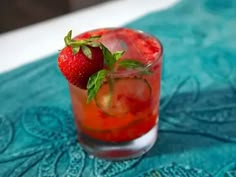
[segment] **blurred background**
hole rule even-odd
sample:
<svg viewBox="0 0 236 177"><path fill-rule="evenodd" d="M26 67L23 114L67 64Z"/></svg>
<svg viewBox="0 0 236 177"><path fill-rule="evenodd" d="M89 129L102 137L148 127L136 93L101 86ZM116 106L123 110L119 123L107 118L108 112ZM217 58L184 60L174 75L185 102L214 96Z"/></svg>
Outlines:
<svg viewBox="0 0 236 177"><path fill-rule="evenodd" d="M46 0L1 0L0 13L0 33L7 32L7 31L15 29L35 23L61 15L80 9L108 1L109 0L58 0L54 1Z"/></svg>

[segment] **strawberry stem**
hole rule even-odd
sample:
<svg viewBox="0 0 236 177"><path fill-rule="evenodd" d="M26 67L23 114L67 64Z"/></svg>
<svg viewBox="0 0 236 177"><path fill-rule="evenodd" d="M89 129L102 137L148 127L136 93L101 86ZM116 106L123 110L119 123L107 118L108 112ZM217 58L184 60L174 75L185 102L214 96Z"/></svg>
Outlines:
<svg viewBox="0 0 236 177"><path fill-rule="evenodd" d="M82 51L85 56L87 56L88 59L92 59L92 53L89 47L100 47L101 45L101 43L97 40L102 36L91 36L90 38L86 39L78 39L76 40L72 39L72 31L71 29L65 37L64 36L64 41L66 46L71 46L73 54L75 54L79 52L81 47L82 49Z"/></svg>
<svg viewBox="0 0 236 177"><path fill-rule="evenodd" d="M79 46L86 45L94 47L98 47L102 44L99 42L98 43L98 39L102 36L91 36L90 38L86 39L79 39L81 40L77 39L77 40L72 39L72 31L70 30L66 36L64 37L64 41L67 47L68 46L77 47Z"/></svg>

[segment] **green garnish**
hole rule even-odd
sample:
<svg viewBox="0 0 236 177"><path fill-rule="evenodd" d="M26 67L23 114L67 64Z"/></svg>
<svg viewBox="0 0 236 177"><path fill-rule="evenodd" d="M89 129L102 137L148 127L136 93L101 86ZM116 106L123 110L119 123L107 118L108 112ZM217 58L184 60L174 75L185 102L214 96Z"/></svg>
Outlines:
<svg viewBox="0 0 236 177"><path fill-rule="evenodd" d="M94 47L100 47L101 43L97 40L102 36L91 36L90 38L82 40L76 40L72 39L72 30L70 30L66 36L65 35L64 41L66 45L67 46L71 46L73 54L74 54L78 53L81 48L83 53L87 58L92 59L92 53L89 47L87 46Z"/></svg>
<svg viewBox="0 0 236 177"><path fill-rule="evenodd" d="M105 66L108 66L109 70L105 70L103 69L92 75L89 79L87 86L88 92L87 103L88 103L95 97L101 86L103 81L107 76L108 78L109 86L110 86L109 103L111 102L112 95L114 84L112 77L108 77L108 76L109 73L113 73L114 71L114 67L115 63L119 60L124 53L126 51L118 51L114 53L111 53L108 48L107 48L102 44L101 43L101 48L103 53L104 61Z"/></svg>
<svg viewBox="0 0 236 177"><path fill-rule="evenodd" d="M127 69L134 69L139 70L141 74L147 75L152 74L152 72L147 66L140 62L136 60L128 59L124 59L126 60L123 60L118 63L118 67L126 68Z"/></svg>
<svg viewBox="0 0 236 177"><path fill-rule="evenodd" d="M106 47L102 45L103 52L105 65L109 67L109 70L101 70L90 77L87 85L88 93L87 103L88 103L95 97L101 86L104 79L107 78L109 85L110 89L109 90L109 97L108 104L110 105L111 102L114 85L114 80L112 77L107 75L114 73L114 66L115 64L120 58L124 53L124 51L119 51L112 54ZM129 59L127 59L120 61L118 64L118 68L122 67L123 68L128 68L137 70L140 74L144 75L148 75L152 73L152 71L145 65L138 61Z"/></svg>
<svg viewBox="0 0 236 177"><path fill-rule="evenodd" d="M125 52L126 51L115 51L117 52L113 53L113 56L116 61L118 61Z"/></svg>
<svg viewBox="0 0 236 177"><path fill-rule="evenodd" d="M142 63L136 60L128 59L126 59L121 61L117 64L121 67L128 68L136 69L137 68L144 67L146 66Z"/></svg>
<svg viewBox="0 0 236 177"><path fill-rule="evenodd" d="M87 99L87 103L89 103L96 95L102 84L102 83L106 76L108 71L104 69L101 70L95 73L91 76L90 77L87 84L88 95Z"/></svg>
<svg viewBox="0 0 236 177"><path fill-rule="evenodd" d="M117 51L113 53L110 52L108 48L106 48L102 43L101 46L104 58L104 64L109 67L110 70L112 71L114 69L114 65L121 57L124 53L126 51Z"/></svg>
<svg viewBox="0 0 236 177"><path fill-rule="evenodd" d="M88 93L87 102L88 103L95 97L101 86L105 78L106 79L107 79L110 88L109 101L110 103L111 101L114 84L115 84L113 79L110 75L120 68L133 69L141 72L139 73L144 75L152 73L148 67L142 63L138 61L130 59L126 59L121 61L119 61L125 52L126 51L117 51L113 53L105 46L101 43L100 44L99 40L102 36L92 36L87 39L76 40L72 39L72 31L70 30L64 39L66 46L71 46L73 54L77 54L81 49L83 53L88 59L92 59L92 53L90 48L88 47L100 47L102 51L104 60L104 65L108 67L108 69L102 69L90 76L87 85L87 89ZM114 65L117 63L117 66Z"/></svg>

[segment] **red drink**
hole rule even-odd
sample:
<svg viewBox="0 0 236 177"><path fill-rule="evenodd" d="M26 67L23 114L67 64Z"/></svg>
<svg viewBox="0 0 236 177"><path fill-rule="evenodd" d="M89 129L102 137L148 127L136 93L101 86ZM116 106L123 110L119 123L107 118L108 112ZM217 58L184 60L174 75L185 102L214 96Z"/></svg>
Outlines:
<svg viewBox="0 0 236 177"><path fill-rule="evenodd" d="M162 57L162 47L159 41L155 38L144 33L129 29L123 28L116 29L101 29L83 33L74 39L84 39L96 35L102 35L100 40L110 51L114 52L120 50L124 50L125 52L121 59L117 62L117 66L115 65L115 71L108 76L103 82L98 92L95 97L91 102L87 103L87 90L81 89L69 83L72 105L75 119L78 129L79 140L86 150L95 155L106 158L121 158L132 157L143 154L152 146L156 138L156 125L158 121L159 100L160 92L161 61ZM136 152L134 149L126 148L122 152L122 147L118 148L119 145L129 143L146 135L150 130L153 130L152 136L143 149L141 148ZM138 69L126 68L118 67L118 63L128 59L140 62L145 67ZM110 152L102 150L99 152L102 146L117 146L116 151L114 149ZM98 145L97 150L91 148Z"/></svg>

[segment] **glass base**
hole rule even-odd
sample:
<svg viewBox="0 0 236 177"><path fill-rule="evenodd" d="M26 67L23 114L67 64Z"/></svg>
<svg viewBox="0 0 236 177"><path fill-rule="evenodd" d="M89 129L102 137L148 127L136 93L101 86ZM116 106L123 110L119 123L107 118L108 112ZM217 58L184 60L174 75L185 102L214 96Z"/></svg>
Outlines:
<svg viewBox="0 0 236 177"><path fill-rule="evenodd" d="M138 138L128 142L122 143L111 143L103 142L96 140L92 139L86 135L79 133L79 141L84 150L90 154L103 159L112 160L122 160L129 159L141 156L142 155L149 151L154 144L157 138L158 130L158 125L156 125L148 132L142 136Z"/></svg>

